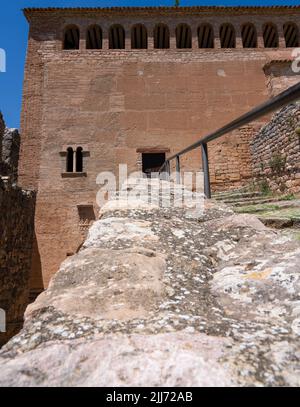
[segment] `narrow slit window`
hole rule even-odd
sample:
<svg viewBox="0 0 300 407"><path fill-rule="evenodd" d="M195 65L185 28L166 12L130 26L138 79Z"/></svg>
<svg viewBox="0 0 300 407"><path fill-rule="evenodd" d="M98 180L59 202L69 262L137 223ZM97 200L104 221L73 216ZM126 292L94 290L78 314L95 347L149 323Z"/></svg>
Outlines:
<svg viewBox="0 0 300 407"><path fill-rule="evenodd" d="M154 30L154 48L159 49L166 49L170 48L170 38L169 29L167 25L163 24L157 24Z"/></svg>
<svg viewBox="0 0 300 407"><path fill-rule="evenodd" d="M242 38L243 48L256 48L257 46L257 33L254 25L250 23L247 23L242 26L241 34L242 32Z"/></svg>
<svg viewBox="0 0 300 407"><path fill-rule="evenodd" d="M109 48L112 49L125 49L125 33L124 28L120 25L114 25L110 27L109 32Z"/></svg>
<svg viewBox="0 0 300 407"><path fill-rule="evenodd" d="M86 47L88 49L102 49L102 32L101 28L97 25L92 25L94 26L89 27L87 31L87 37L86 42L87 40Z"/></svg>
<svg viewBox="0 0 300 407"><path fill-rule="evenodd" d="M285 39L286 47L299 47L299 31L297 25L293 23L286 23L283 25L284 35Z"/></svg>
<svg viewBox="0 0 300 407"><path fill-rule="evenodd" d="M67 27L64 33L64 38L63 49L66 50L78 50L79 48L80 31L79 31L78 27L74 26Z"/></svg>
<svg viewBox="0 0 300 407"><path fill-rule="evenodd" d="M220 36L221 48L235 48L236 46L236 40L235 31L234 27L230 24L228 23L224 23L226 24L221 25L220 30Z"/></svg>
<svg viewBox="0 0 300 407"><path fill-rule="evenodd" d="M212 26L209 24L203 24L198 27L198 40L199 48L214 48L214 35Z"/></svg>
<svg viewBox="0 0 300 407"><path fill-rule="evenodd" d="M138 24L131 28L131 48L134 49L147 49L147 30L145 26L141 24Z"/></svg>
<svg viewBox="0 0 300 407"><path fill-rule="evenodd" d="M180 49L191 48L192 48L192 39L191 28L186 24L181 24L177 26L176 31L176 47Z"/></svg>
<svg viewBox="0 0 300 407"><path fill-rule="evenodd" d="M269 24L265 24L263 28L263 34L264 44L265 48L277 48L279 45L279 39L277 27L273 24L271 23L267 23Z"/></svg>
<svg viewBox="0 0 300 407"><path fill-rule="evenodd" d="M74 155L73 148L69 147L67 150L66 163L66 172L73 172L74 166L73 167L74 159Z"/></svg>
<svg viewBox="0 0 300 407"><path fill-rule="evenodd" d="M78 147L76 151L76 172L83 172L83 151L82 147Z"/></svg>

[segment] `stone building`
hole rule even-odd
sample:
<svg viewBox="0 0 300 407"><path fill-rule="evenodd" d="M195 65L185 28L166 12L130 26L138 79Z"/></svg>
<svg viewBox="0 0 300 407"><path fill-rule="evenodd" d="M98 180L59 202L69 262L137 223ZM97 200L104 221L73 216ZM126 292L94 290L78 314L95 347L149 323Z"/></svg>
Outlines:
<svg viewBox="0 0 300 407"><path fill-rule="evenodd" d="M96 194L100 186L96 184L97 175L104 170L117 173L119 164L126 163L131 171L142 169L146 171L160 165L164 158L249 110L299 80L291 68L292 52L299 44L300 7L230 7L84 8L32 8L23 10L30 27L25 77L21 131L22 137L19 173L20 186L37 190L37 200L35 220L35 247L32 263L33 270L31 288L38 291L45 287L63 259L75 252L82 242L86 227L94 220L97 212ZM209 145L211 180L214 190L239 187L247 183L251 175L251 156L249 143L261 123L254 123ZM195 151L183 159L183 168L193 170L201 168L200 152Z"/></svg>

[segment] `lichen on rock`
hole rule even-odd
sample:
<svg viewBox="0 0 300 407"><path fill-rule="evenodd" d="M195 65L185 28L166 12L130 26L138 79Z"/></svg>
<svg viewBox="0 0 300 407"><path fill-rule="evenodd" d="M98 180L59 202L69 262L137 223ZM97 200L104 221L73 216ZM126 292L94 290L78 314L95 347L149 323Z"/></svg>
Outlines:
<svg viewBox="0 0 300 407"><path fill-rule="evenodd" d="M0 385L45 386L299 386L299 339L300 324L299 277L300 252L299 241L267 228L254 217L236 215L225 205L212 201L205 203L205 211L200 217L191 217L189 206L164 208L135 200L128 205L110 203L101 212L99 220L94 223L80 251L62 264L47 290L27 309L24 329L3 348L0 354Z"/></svg>

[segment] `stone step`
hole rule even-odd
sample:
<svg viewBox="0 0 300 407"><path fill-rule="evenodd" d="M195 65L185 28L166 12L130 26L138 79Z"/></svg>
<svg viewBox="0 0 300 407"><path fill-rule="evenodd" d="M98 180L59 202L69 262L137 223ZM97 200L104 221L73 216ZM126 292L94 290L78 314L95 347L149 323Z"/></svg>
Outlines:
<svg viewBox="0 0 300 407"><path fill-rule="evenodd" d="M251 198L263 196L261 192L237 192L228 194L220 195L213 195L213 198L219 201L224 201L232 199L233 200L238 200L246 198Z"/></svg>
<svg viewBox="0 0 300 407"><path fill-rule="evenodd" d="M226 201L225 199L224 203L229 204L233 206L247 206L261 204L267 203L276 202L278 201L278 197L268 197L270 198L264 197L260 197L262 198L251 199L253 198L246 198L243 200L238 201L234 200L230 200Z"/></svg>

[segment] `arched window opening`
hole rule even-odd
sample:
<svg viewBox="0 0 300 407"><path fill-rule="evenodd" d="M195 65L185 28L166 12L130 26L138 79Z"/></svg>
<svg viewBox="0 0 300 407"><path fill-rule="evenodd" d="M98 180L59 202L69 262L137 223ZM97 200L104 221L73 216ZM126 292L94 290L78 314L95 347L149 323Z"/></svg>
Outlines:
<svg viewBox="0 0 300 407"><path fill-rule="evenodd" d="M83 151L82 147L78 147L76 151L76 172L83 172Z"/></svg>
<svg viewBox="0 0 300 407"><path fill-rule="evenodd" d="M169 29L167 25L163 24L157 24L154 30L154 48L159 49L166 49L170 47L170 38Z"/></svg>
<svg viewBox="0 0 300 407"><path fill-rule="evenodd" d="M65 30L64 37L63 49L66 50L75 50L79 49L79 46L80 32L77 26L70 26Z"/></svg>
<svg viewBox="0 0 300 407"><path fill-rule="evenodd" d="M286 23L283 25L284 35L285 39L286 47L299 47L299 31L297 26L293 23Z"/></svg>
<svg viewBox="0 0 300 407"><path fill-rule="evenodd" d="M134 49L147 49L147 30L145 26L141 24L138 24L131 28L131 48Z"/></svg>
<svg viewBox="0 0 300 407"><path fill-rule="evenodd" d="M198 40L199 48L214 48L214 34L212 26L209 24L203 24L199 26L198 31Z"/></svg>
<svg viewBox="0 0 300 407"><path fill-rule="evenodd" d="M257 33L254 25L250 23L247 23L242 26L241 34L242 32L242 39L243 47L246 48L256 48L257 46Z"/></svg>
<svg viewBox="0 0 300 407"><path fill-rule="evenodd" d="M125 33L124 28L120 25L114 25L110 27L109 32L109 48L112 49L125 49Z"/></svg>
<svg viewBox="0 0 300 407"><path fill-rule="evenodd" d="M234 27L230 24L228 23L224 23L226 24L221 25L220 30L220 36L221 48L235 48L236 44L236 40L235 31Z"/></svg>
<svg viewBox="0 0 300 407"><path fill-rule="evenodd" d="M176 37L176 47L181 49L188 48L192 48L192 39L191 28L186 24L181 24L179 25L178 25L175 31Z"/></svg>
<svg viewBox="0 0 300 407"><path fill-rule="evenodd" d="M102 32L101 28L97 25L92 25L94 26L89 27L87 31L86 48L89 49L102 49Z"/></svg>
<svg viewBox="0 0 300 407"><path fill-rule="evenodd" d="M73 168L74 159L74 155L73 148L69 147L67 150L66 167L66 172L73 172L74 166Z"/></svg>
<svg viewBox="0 0 300 407"><path fill-rule="evenodd" d="M263 28L263 34L264 44L265 48L275 48L279 46L279 39L277 27L273 24L271 23L267 23L269 24L265 24Z"/></svg>

